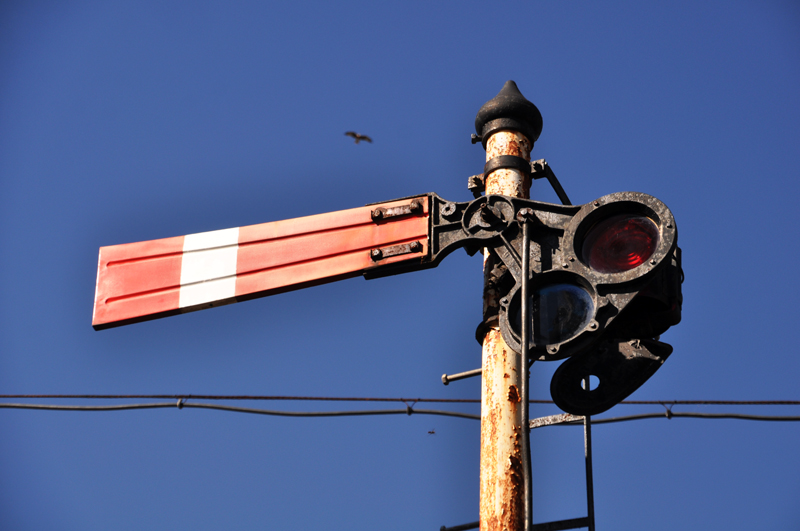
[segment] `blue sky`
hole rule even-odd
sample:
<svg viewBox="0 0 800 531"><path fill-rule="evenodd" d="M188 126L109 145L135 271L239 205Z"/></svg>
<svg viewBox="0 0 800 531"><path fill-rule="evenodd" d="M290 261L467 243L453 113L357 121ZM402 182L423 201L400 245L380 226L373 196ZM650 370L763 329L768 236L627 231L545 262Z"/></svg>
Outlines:
<svg viewBox="0 0 800 531"><path fill-rule="evenodd" d="M473 336L481 313L481 260L457 251L434 270L369 281L360 278L210 310L99 332L90 327L98 247L300 217L431 191L456 202L470 199L465 179L481 171L485 152L468 140L477 110L511 78L543 114L544 127L531 155L548 160L575 204L626 189L645 192L664 200L676 217L685 273L683 321L662 336L676 351L632 400L796 400L800 367L795 334L798 318L798 141L800 137L800 8L796 2L444 2L440 3L186 2L6 2L0 12L0 394L238 394L324 396L480 398L476 379L441 386L440 375L479 367L480 349ZM437 529L478 519L479 422L423 415L316 419L267 417L196 409L107 412L58 412L0 409L0 528L13 530L188 529ZM662 419L598 426L593 430L597 529L796 529L800 524L800 424L729 420ZM532 432L535 521L584 516L582 430L555 426ZM676 406L675 411L798 414L795 408ZM547 399L554 364L536 364L532 376L532 398ZM300 402L239 404L302 411L372 406ZM369 134L375 143L356 145L342 134L349 129ZM607 417L661 409L619 404ZM534 183L533 198L557 202L543 181ZM558 413L552 405L535 405L531 416ZM41 400L31 402L81 405L88 401ZM478 405L452 407L477 414Z"/></svg>

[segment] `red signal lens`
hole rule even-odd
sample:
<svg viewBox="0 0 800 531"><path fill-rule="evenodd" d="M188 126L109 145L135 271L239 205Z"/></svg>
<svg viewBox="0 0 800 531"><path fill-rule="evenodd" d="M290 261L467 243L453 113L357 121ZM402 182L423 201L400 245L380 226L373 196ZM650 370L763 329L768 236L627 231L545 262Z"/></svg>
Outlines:
<svg viewBox="0 0 800 531"><path fill-rule="evenodd" d="M624 214L611 217L596 224L587 234L582 245L582 256L585 263L593 269L601 273L617 273L631 270L648 260L654 252L659 242L659 229L651 219L645 216Z"/></svg>

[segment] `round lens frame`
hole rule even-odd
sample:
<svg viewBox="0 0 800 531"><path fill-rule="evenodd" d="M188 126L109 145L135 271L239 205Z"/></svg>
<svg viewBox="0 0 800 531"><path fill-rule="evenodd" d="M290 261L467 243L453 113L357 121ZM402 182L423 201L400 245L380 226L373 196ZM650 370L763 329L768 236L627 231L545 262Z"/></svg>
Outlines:
<svg viewBox="0 0 800 531"><path fill-rule="evenodd" d="M583 287L570 283L556 283L543 286L534 290L531 299L532 316L536 319L532 324L534 344L543 346L562 343L579 335L589 324L593 320L595 313L595 303L591 294Z"/></svg>
<svg viewBox="0 0 800 531"><path fill-rule="evenodd" d="M530 288L531 322L531 332L529 336L529 349L534 352L533 357L542 360L553 360L564 359L560 348L564 344L579 344L591 340L590 336L599 330L596 314L600 305L596 290L580 276L570 272L558 271L551 271L539 275L533 280ZM517 285L509 295L500 300L499 325L506 343L516 352L520 352L522 335L521 314L521 286Z"/></svg>
<svg viewBox="0 0 800 531"><path fill-rule="evenodd" d="M618 214L597 222L589 231L584 238L581 250L581 260L594 270L603 273L619 273L633 269L646 262L654 254L660 238L659 229L655 222L647 216L635 214Z"/></svg>
<svg viewBox="0 0 800 531"><path fill-rule="evenodd" d="M622 285L650 275L663 264L665 260L677 245L677 232L673 215L663 202L647 194L636 192L620 192L604 196L582 206L568 224L562 238L564 243L559 254L554 257L554 263L562 271L575 273L584 279L596 289L603 285ZM647 258L629 269L623 267L606 268L597 266L605 270L610 269L614 272L606 272L593 268L589 262L587 237L596 230L603 232L601 225L608 220L614 220L617 216L647 218L646 224L652 222L659 235L652 251L640 250L642 257L649 254ZM634 259L626 267L640 260Z"/></svg>

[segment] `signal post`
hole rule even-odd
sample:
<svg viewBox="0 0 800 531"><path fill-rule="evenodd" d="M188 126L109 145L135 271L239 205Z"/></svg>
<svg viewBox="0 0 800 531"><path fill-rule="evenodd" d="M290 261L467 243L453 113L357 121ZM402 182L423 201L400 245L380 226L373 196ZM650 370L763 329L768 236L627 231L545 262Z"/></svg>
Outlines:
<svg viewBox="0 0 800 531"><path fill-rule="evenodd" d="M498 320L500 299L507 294L499 282L497 267L502 264L491 250L485 249L484 255L483 321L478 333L482 338L481 434L480 465L480 497L479 519L481 531L508 530L523 530L526 522L524 472L529 460L523 444L522 410L524 406L521 397L524 369L521 355L510 348L503 339ZM541 116L535 106L522 96L513 82L508 81L496 98L483 106L476 119L476 129L485 148L487 165L484 174L485 193L528 199L530 195L530 152L542 126ZM527 172L518 167L498 167L499 156L510 162L520 158L528 166ZM522 134L519 129L525 130L529 135Z"/></svg>

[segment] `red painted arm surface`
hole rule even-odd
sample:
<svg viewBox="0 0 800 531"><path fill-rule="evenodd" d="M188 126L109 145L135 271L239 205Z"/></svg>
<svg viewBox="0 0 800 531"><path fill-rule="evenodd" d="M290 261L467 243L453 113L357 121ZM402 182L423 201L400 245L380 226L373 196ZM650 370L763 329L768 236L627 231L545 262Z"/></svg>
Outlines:
<svg viewBox="0 0 800 531"><path fill-rule="evenodd" d="M421 196L342 211L224 230L100 248L93 325L98 330L307 287L361 275L366 270L400 262L421 261L428 253L429 197ZM372 214L378 208L381 214Z"/></svg>

